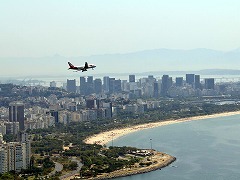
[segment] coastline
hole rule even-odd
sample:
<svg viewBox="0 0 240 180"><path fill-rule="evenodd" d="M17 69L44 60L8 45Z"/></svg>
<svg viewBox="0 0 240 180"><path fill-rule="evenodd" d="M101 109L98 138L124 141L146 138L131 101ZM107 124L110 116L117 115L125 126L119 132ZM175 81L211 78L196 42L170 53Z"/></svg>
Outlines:
<svg viewBox="0 0 240 180"><path fill-rule="evenodd" d="M88 137L83 141L87 144L94 144L105 145L113 140L125 135L138 131L142 130L147 129L173 124L190 121L207 119L227 116L236 115L240 114L240 111L235 111L231 112L227 112L214 114L210 115L196 116L184 118L173 120L171 119L157 122L149 123L133 126L128 127L119 129L115 129L97 134Z"/></svg>
<svg viewBox="0 0 240 180"><path fill-rule="evenodd" d="M142 167L136 164L138 164L137 162L133 167L129 168L122 169L108 173L104 173L97 176L98 177L88 178L89 179L95 180L99 180L110 179L120 177L131 176L133 175L146 173L157 170L161 170L161 168L163 168L169 165L175 161L176 159L176 158L165 153L157 152L158 151L153 151L153 155L151 155L151 160L152 164L148 166L144 166ZM147 158L146 156L145 158ZM147 162L149 162L148 160Z"/></svg>

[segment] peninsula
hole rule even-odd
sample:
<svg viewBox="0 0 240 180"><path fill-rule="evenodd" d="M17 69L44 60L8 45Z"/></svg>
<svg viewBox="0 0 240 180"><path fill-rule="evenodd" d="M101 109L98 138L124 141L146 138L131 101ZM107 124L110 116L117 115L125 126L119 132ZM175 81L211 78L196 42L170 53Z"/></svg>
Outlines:
<svg viewBox="0 0 240 180"><path fill-rule="evenodd" d="M133 165L129 167L114 171L109 173L104 173L88 179L100 180L105 179L109 179L119 177L129 176L139 174L145 173L156 170L162 170L160 169L167 166L176 160L176 158L167 154L155 151L156 150L142 150L140 151L135 153L134 156L135 157L141 157L141 160Z"/></svg>

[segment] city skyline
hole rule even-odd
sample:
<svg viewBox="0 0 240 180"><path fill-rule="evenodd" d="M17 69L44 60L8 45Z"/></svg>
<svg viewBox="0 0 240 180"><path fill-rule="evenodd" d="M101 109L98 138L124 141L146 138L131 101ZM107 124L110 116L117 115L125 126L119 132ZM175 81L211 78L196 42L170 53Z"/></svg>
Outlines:
<svg viewBox="0 0 240 180"><path fill-rule="evenodd" d="M163 123L173 122L175 123L180 122L189 121L192 116L198 116L195 120L213 116L223 111L226 116L226 111L233 111L239 109L239 103L238 96L240 87L238 82L230 82L215 83L215 78L204 78L205 81L200 81L201 76L197 74L187 74L183 77L174 78L168 75L162 76L161 80L157 79L152 75L139 79L133 74L129 74L127 81L105 76L103 79L93 78L93 76L83 77L79 77L80 87L77 87L76 80L67 80L66 86L62 88L56 88L56 83L52 82L46 87L39 85L34 85L30 86L11 84L0 84L1 104L0 143L2 142L0 153L3 164L0 168L0 172L7 172L11 170L18 172L29 167L40 166L38 160L34 160L30 158L31 150L34 157L45 156L50 160L54 156L59 153L58 157L72 157L76 153L83 152L87 149L79 149L83 146L73 142L86 143L84 136L88 137L91 132L98 132L100 128L104 131L105 129L113 134L110 127L121 127L134 125L144 123L144 129L154 127L149 125L156 122ZM27 137L22 138L23 143L12 142L20 136L17 136L9 142L5 143L1 137L20 133L18 132L25 131L30 133L31 141L26 141ZM105 134L104 140L95 140L91 150L85 151L88 153L87 157L92 157L88 152L93 152L93 156L105 157L102 161L106 162L106 157L94 152L102 147L100 143L110 142ZM9 163L13 164L10 169L6 167ZM24 124L21 120L20 113L24 118ZM15 128L15 124L19 124L19 128ZM123 129L126 134L130 132ZM143 130L135 127L132 129ZM112 136L112 141L117 137ZM11 147L9 152L7 147ZM93 166L92 160L90 165ZM22 102L18 102L21 98ZM21 130L21 122L23 126ZM78 128L82 128L80 132ZM27 176L31 176L30 172Z"/></svg>

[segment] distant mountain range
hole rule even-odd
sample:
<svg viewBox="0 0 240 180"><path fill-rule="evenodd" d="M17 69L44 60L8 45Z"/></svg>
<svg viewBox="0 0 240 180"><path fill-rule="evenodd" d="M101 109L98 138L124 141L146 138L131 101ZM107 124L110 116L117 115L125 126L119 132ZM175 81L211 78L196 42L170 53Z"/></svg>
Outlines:
<svg viewBox="0 0 240 180"><path fill-rule="evenodd" d="M240 49L227 52L205 49L180 50L176 49L157 49L153 50L147 50L135 52L118 54L109 54L88 56L70 57L69 58L58 55L50 57L32 58L28 57L24 58L0 58L1 65L12 67L10 71L3 68L0 73L0 76L17 74L24 75L24 73L34 75L60 75L62 76L69 75L70 72L66 71L68 67L67 65L67 61L71 61L74 65L83 65L85 61L96 64L97 68L93 71L84 72L86 76L93 74L98 74L102 75L107 74L129 74L133 73L138 74L173 74L194 73L199 74L224 75L228 74L233 75L240 75ZM207 70L200 70L205 69Z"/></svg>

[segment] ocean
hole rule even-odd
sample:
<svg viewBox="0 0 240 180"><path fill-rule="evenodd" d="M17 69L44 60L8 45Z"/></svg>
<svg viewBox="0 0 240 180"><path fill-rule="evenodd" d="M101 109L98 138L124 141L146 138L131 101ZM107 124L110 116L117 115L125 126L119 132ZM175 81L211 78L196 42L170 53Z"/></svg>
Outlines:
<svg viewBox="0 0 240 180"><path fill-rule="evenodd" d="M121 137L113 141L113 146L131 146L141 148L151 148L152 144L153 149L164 152L176 157L177 159L174 163L167 167L159 170L148 173L125 177L117 178L117 180L193 180L235 180L240 179L240 115L234 115L230 116L213 118L195 121L191 121L164 126L138 131ZM108 144L112 146L112 142Z"/></svg>

